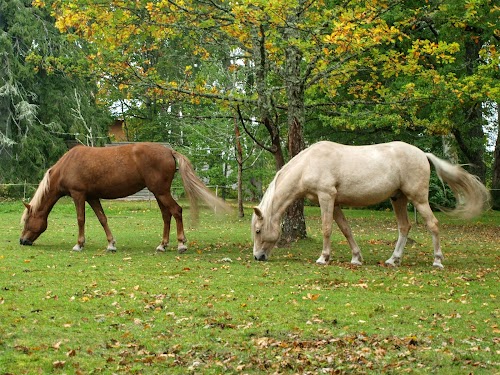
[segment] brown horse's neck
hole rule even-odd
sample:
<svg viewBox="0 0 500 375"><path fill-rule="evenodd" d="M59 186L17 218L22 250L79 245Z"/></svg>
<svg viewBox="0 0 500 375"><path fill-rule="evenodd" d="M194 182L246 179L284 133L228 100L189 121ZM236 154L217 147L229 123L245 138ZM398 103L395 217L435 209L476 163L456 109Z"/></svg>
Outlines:
<svg viewBox="0 0 500 375"><path fill-rule="evenodd" d="M56 186L55 182L51 176L51 170L47 171L34 196L31 202L31 209L33 213L36 213L40 216L46 219L51 211L56 202L62 197L57 188L54 187Z"/></svg>
<svg viewBox="0 0 500 375"><path fill-rule="evenodd" d="M47 196L46 200L43 203L43 205L39 205L37 212L46 219L52 210L54 206L61 197L60 195L52 194L54 195Z"/></svg>

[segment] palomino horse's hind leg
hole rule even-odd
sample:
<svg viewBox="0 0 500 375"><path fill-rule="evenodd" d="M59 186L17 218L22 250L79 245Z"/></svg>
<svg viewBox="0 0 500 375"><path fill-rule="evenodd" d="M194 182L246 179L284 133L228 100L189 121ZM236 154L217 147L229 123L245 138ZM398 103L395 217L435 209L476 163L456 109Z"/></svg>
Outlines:
<svg viewBox="0 0 500 375"><path fill-rule="evenodd" d="M339 228L347 240L352 252L352 257L351 264L356 265L362 265L363 258L362 257L361 251L353 236L351 229L340 207L335 205L333 216Z"/></svg>
<svg viewBox="0 0 500 375"><path fill-rule="evenodd" d="M107 251L112 251L112 252L116 251L116 242L111 232L107 222L107 218L104 212L101 204L99 199L89 199L88 202L91 207L96 215L105 232L108 242Z"/></svg>
<svg viewBox="0 0 500 375"><path fill-rule="evenodd" d="M175 201L170 194L157 197L158 204L162 213L162 217L164 222L164 227L162 243L157 247L157 251L165 251L165 247L168 246L169 238L171 217L174 216L176 223L177 230L178 250L179 253L184 253L187 249L186 243L187 241L184 233L182 215L182 209Z"/></svg>
<svg viewBox="0 0 500 375"><path fill-rule="evenodd" d="M438 221L434 215L427 201L423 203L418 204L414 202L414 205L425 221L429 231L431 232L434 251L434 260L433 265L434 267L443 268L442 261L444 258L440 245Z"/></svg>
<svg viewBox="0 0 500 375"><path fill-rule="evenodd" d="M396 244L395 249L392 255L385 263L392 266L398 266L401 264L401 260L403 256L404 248L406 244L408 237L409 230L411 229L411 225L409 221L407 209L408 198L404 194L400 194L391 200L391 204L392 204L397 221L399 236Z"/></svg>

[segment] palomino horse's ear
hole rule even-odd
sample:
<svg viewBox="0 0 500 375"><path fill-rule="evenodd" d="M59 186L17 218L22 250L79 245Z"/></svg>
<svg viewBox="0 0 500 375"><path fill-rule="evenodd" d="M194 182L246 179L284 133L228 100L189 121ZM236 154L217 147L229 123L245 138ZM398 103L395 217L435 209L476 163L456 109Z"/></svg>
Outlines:
<svg viewBox="0 0 500 375"><path fill-rule="evenodd" d="M262 220L263 219L263 215L261 211L258 207L254 206L253 208L254 212L258 219Z"/></svg>

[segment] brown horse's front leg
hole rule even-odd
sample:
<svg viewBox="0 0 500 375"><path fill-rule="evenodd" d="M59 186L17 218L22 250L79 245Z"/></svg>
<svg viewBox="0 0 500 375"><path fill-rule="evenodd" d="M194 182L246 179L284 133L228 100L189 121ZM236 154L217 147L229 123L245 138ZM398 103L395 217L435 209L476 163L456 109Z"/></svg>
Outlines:
<svg viewBox="0 0 500 375"><path fill-rule="evenodd" d="M85 232L84 234L85 226L85 198L80 195L72 194L76 210L77 216L78 229L79 229L77 244L73 248L74 251L80 251L83 249L85 242Z"/></svg>
<svg viewBox="0 0 500 375"><path fill-rule="evenodd" d="M115 247L116 242L111 232L107 222L107 218L104 212L101 204L99 199L91 199L87 201L91 207L96 215L104 230L108 241L107 251L116 252L116 245Z"/></svg>

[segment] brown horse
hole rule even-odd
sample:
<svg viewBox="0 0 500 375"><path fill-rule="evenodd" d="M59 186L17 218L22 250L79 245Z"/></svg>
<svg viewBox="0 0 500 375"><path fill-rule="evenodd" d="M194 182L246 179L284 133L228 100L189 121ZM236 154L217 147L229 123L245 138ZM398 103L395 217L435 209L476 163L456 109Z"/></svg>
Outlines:
<svg viewBox="0 0 500 375"><path fill-rule="evenodd" d="M110 199L126 197L137 192L146 187L154 194L162 214L164 223L163 238L156 250L164 251L169 242L170 222L173 215L175 219L177 228L178 251L183 252L187 250L182 218L182 209L173 198L170 191L177 163L185 190L190 200L192 211L196 215L198 211L197 200L201 199L210 206L225 211L229 207L211 192L196 175L190 162L184 155L162 145L153 143L138 143L107 148L80 146L75 147L62 156L60 160L46 172L30 204L25 204L26 208L22 217L24 227L20 239L21 245L31 245L47 229L47 218L56 202L63 196L71 196L75 204L79 231L77 243L72 249L76 251L82 250L85 242L84 230L85 218L85 202L88 202L98 218L106 234L108 243L107 250L116 251L115 242L99 199Z"/></svg>

